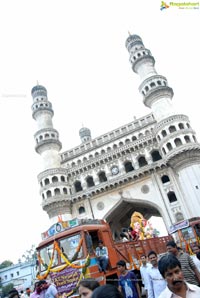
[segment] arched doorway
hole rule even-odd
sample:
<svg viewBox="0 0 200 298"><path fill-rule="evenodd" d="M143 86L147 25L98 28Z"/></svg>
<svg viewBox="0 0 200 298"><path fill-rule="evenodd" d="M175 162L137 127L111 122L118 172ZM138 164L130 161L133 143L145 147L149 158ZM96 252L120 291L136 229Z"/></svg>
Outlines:
<svg viewBox="0 0 200 298"><path fill-rule="evenodd" d="M125 227L129 227L131 222L131 217L134 212L138 212L141 213L146 220L149 220L152 216L162 218L161 211L160 213L159 207L152 205L152 202L146 202L148 201L143 202L133 201L129 199L129 200L122 198L104 217L104 218L109 224L112 231L113 239L118 240L121 229ZM153 226L153 227L159 231L159 227L157 226Z"/></svg>

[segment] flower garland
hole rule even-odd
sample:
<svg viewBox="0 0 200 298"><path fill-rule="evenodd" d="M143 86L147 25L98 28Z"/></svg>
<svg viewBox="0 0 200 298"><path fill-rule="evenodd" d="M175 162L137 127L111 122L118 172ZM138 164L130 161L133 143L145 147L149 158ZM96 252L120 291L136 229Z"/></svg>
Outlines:
<svg viewBox="0 0 200 298"><path fill-rule="evenodd" d="M39 272L36 276L39 280L46 279L47 275L48 277L49 272L59 272L63 270L67 267L69 266L76 269L83 269L83 272L89 265L88 261L89 262L90 262L89 255L87 256L85 264L81 265L76 265L72 263L72 262L76 260L79 252L82 245L83 239L81 238L78 245L75 254L69 261L66 255L62 252L57 242L55 241L54 240L53 248L53 252L51 257L50 262L48 266L45 264L44 263L40 256L38 254L38 258L39 262L48 270L43 275L39 275ZM59 268L51 268L53 262L55 250L57 251L57 252L65 262L66 264Z"/></svg>
<svg viewBox="0 0 200 298"><path fill-rule="evenodd" d="M128 252L129 260L129 264L130 262L131 267L135 267L133 268L139 270L139 268L134 261L130 252Z"/></svg>
<svg viewBox="0 0 200 298"><path fill-rule="evenodd" d="M51 269L54 257L55 249L55 243L54 241L53 250L53 251L49 264L47 268L47 272L46 270L45 274L41 275L38 274L36 275L37 279L41 280L46 279Z"/></svg>

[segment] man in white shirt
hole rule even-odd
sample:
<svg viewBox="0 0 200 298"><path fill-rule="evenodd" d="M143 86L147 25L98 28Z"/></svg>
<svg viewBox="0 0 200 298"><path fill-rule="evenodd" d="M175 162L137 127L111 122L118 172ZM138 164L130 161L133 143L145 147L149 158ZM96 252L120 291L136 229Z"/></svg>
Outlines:
<svg viewBox="0 0 200 298"><path fill-rule="evenodd" d="M193 255L191 255L192 258L194 263L196 266L199 272L200 272L200 261L197 257L197 253L198 253L200 252L200 248L199 245L196 244L192 246L192 249Z"/></svg>
<svg viewBox="0 0 200 298"><path fill-rule="evenodd" d="M167 282L167 286L159 296L159 298L170 298L175 297L194 298L199 298L200 296L200 288L196 285L185 282L182 270L180 261L173 255L171 254L167 254L160 259L158 263L158 267L161 274L166 281Z"/></svg>
<svg viewBox="0 0 200 298"><path fill-rule="evenodd" d="M140 259L142 263L141 267L140 265L140 270L142 281L143 286L145 291L146 297L146 298L148 297L148 293L147 289L148 287L148 283L147 270L150 266L151 268L151 264L147 262L147 258L144 254L140 256Z"/></svg>
<svg viewBox="0 0 200 298"><path fill-rule="evenodd" d="M167 284L166 282L160 273L158 269L158 264L157 255L155 251L150 251L148 254L148 258L151 264L151 267L147 269L147 273L148 287L147 285L148 291L148 298L158 298L161 292L165 289Z"/></svg>
<svg viewBox="0 0 200 298"><path fill-rule="evenodd" d="M100 272L104 271L102 272L106 273L106 271L108 264L109 259L108 254L108 250L106 246L103 246L103 241L101 240L98 241L98 246L95 251L97 263L99 268L99 272Z"/></svg>

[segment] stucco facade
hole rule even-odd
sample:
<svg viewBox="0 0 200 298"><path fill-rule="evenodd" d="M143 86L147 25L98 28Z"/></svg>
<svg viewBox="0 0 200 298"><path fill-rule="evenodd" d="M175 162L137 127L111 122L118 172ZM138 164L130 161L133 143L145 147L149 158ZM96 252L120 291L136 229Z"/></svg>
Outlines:
<svg viewBox="0 0 200 298"><path fill-rule="evenodd" d="M46 88L40 85L33 87L32 91L33 103L32 107L33 117L37 121L38 129L35 134L36 150L43 158L44 171L38 175L43 208L48 214L53 223L57 220L58 216L62 215L63 219L82 218L104 218L110 223L114 234L118 233L121 227L129 225L131 214L135 211L140 211L146 219L153 215L162 216L167 228L173 223L189 217L199 216L200 204L200 146L196 139L196 135L187 116L175 112L172 104L173 90L168 84L166 77L157 74L155 67L155 60L150 51L146 49L141 38L136 35L130 35L126 41L126 47L129 53L132 70L140 76L141 82L139 88L144 104L151 109L151 113L93 139L89 128L81 128L80 133L81 144L74 148L60 152L62 145L59 139L59 132L52 126L53 108L48 98Z"/></svg>

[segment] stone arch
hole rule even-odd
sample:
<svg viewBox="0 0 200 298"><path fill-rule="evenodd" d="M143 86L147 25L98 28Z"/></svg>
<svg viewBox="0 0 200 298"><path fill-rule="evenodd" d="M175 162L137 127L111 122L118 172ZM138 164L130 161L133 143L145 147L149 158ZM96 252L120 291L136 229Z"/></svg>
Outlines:
<svg viewBox="0 0 200 298"><path fill-rule="evenodd" d="M126 227L130 226L130 220L133 213L135 211L142 213L145 218L148 219L152 216L156 216L161 217L164 215L161 206L158 205L150 201L144 200L138 201L138 199L132 198L124 198L122 194L121 198L103 217L110 225L112 232L113 236L115 234L119 234L120 231L122 227ZM121 211L123 210L124 212Z"/></svg>
<svg viewBox="0 0 200 298"><path fill-rule="evenodd" d="M167 175L163 175L161 178L163 184L168 183L166 182L170 182L169 176Z"/></svg>
<svg viewBox="0 0 200 298"><path fill-rule="evenodd" d="M80 180L79 182L78 180L74 182L75 193L76 192L78 192L83 190Z"/></svg>
<svg viewBox="0 0 200 298"><path fill-rule="evenodd" d="M140 167L142 167L148 164L146 160L145 156L140 156L138 159L139 168Z"/></svg>
<svg viewBox="0 0 200 298"><path fill-rule="evenodd" d="M86 179L87 186L89 187L93 187L95 184L92 176L88 176Z"/></svg>
<svg viewBox="0 0 200 298"><path fill-rule="evenodd" d="M168 198L170 203L176 202L177 200L177 199L176 195L174 191L169 191L167 194Z"/></svg>
<svg viewBox="0 0 200 298"><path fill-rule="evenodd" d="M99 181L100 183L108 181L107 180L107 179L105 171L101 171L98 173Z"/></svg>
<svg viewBox="0 0 200 298"><path fill-rule="evenodd" d="M162 159L162 158L159 151L158 150L155 150L151 151L151 154L153 162L157 161L161 159Z"/></svg>
<svg viewBox="0 0 200 298"><path fill-rule="evenodd" d="M85 207L84 206L80 206L78 210L79 214L80 215L84 213L85 213Z"/></svg>
<svg viewBox="0 0 200 298"><path fill-rule="evenodd" d="M134 168L131 161L125 161L124 164L125 171L126 173L130 172L134 170Z"/></svg>
<svg viewBox="0 0 200 298"><path fill-rule="evenodd" d="M57 183L58 181L58 177L57 176L53 176L52 179L52 183Z"/></svg>
<svg viewBox="0 0 200 298"><path fill-rule="evenodd" d="M182 142L180 138L176 138L174 141L174 142L177 148L178 147L182 145Z"/></svg>

